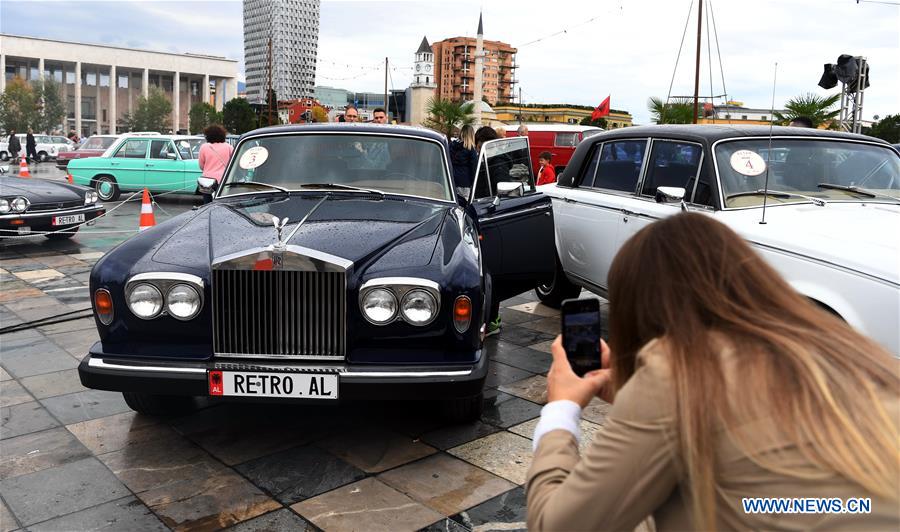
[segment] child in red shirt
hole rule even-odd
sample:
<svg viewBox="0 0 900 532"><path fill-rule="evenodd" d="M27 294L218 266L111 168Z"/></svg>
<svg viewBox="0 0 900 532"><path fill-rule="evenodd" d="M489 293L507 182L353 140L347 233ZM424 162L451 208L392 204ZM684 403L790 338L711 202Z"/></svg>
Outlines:
<svg viewBox="0 0 900 532"><path fill-rule="evenodd" d="M556 181L556 176L553 168L550 164L552 154L547 151L540 153L538 161L540 166L537 178L537 184L538 186L546 184L555 183Z"/></svg>

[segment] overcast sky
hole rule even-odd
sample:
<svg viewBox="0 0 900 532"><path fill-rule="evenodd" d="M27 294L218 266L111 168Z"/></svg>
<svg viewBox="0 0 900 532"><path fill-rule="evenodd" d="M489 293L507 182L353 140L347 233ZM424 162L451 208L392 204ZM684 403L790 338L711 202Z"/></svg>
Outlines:
<svg viewBox="0 0 900 532"><path fill-rule="evenodd" d="M392 88L404 88L412 81L413 54L424 34L432 42L453 36L475 36L479 8L484 10L485 37L518 46L519 77L524 103L571 103L596 105L609 94L613 108L630 111L638 123L649 122L646 98L667 93L691 0L477 1L398 1L388 2L322 0L317 83L359 91L382 92L384 81L383 60L390 57ZM864 118L900 112L900 0L867 1L845 0L706 0L704 12L714 12L728 96L750 107L768 108L771 104L774 64L778 63L775 106L802 92L827 93L816 86L825 62L834 62L841 53L866 56L871 66L871 88L866 91ZM99 1L1 0L0 5L0 31L5 33L117 45L155 50L221 55L243 61L242 1ZM693 15L675 77L673 96L693 93L697 0L693 1ZM710 94L710 72L707 56L707 30L704 26L700 94ZM715 49L715 34L711 33L713 45L713 92L722 94L722 78Z"/></svg>

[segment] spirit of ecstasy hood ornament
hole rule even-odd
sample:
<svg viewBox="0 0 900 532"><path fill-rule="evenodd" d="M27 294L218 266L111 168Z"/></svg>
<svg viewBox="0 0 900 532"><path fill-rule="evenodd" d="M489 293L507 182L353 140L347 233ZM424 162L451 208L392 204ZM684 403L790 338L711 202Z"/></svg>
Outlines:
<svg viewBox="0 0 900 532"><path fill-rule="evenodd" d="M276 248L284 248L286 244L283 239L283 230L289 220L288 216L280 220L278 217L273 216L272 221L275 229L277 233L277 237L278 241L275 245Z"/></svg>

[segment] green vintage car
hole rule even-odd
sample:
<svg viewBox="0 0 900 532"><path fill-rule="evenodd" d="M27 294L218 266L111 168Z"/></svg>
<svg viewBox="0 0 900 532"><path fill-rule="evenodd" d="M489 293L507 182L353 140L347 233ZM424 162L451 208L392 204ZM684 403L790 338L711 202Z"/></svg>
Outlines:
<svg viewBox="0 0 900 532"><path fill-rule="evenodd" d="M138 191L146 187L152 192L169 192L195 194L197 187L197 179L201 174L198 162L199 147L205 141L202 137L177 135L133 135L123 134L102 156L71 160L67 169L74 183L95 188L102 201L115 201L123 191Z"/></svg>

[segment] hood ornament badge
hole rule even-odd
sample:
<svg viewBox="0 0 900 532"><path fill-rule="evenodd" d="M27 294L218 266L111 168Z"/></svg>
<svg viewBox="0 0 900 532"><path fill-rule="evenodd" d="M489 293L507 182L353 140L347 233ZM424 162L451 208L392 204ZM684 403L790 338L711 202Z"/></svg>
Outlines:
<svg viewBox="0 0 900 532"><path fill-rule="evenodd" d="M273 216L272 221L277 234L278 240L274 247L282 249L287 245L283 239L283 231L290 218L286 217L280 220L278 217Z"/></svg>

